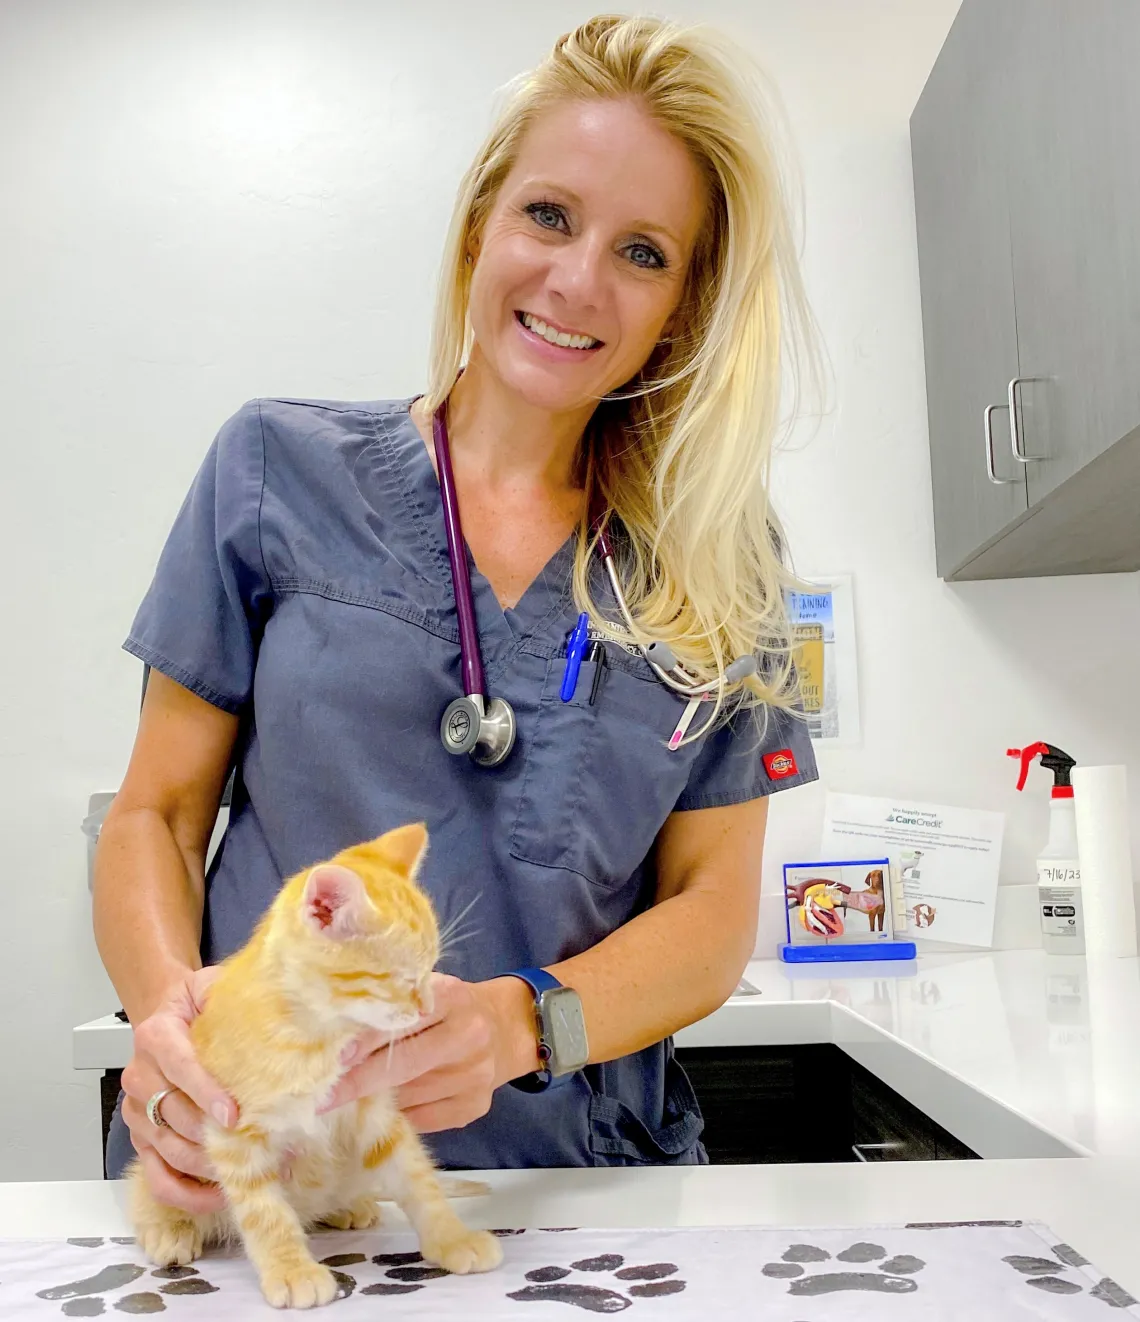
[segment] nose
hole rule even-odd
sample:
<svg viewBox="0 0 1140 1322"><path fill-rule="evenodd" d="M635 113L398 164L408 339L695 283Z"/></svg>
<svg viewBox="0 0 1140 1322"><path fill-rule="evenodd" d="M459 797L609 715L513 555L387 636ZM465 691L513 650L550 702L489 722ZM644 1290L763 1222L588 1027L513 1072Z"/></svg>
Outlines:
<svg viewBox="0 0 1140 1322"><path fill-rule="evenodd" d="M588 231L555 249L552 254L547 280L547 288L561 297L573 314L592 313L601 305L606 253L600 237L594 237Z"/></svg>

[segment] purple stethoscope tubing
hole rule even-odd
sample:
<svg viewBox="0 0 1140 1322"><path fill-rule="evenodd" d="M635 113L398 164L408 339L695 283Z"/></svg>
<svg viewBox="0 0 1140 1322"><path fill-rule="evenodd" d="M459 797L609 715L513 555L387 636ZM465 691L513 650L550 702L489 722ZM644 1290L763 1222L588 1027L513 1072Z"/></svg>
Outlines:
<svg viewBox="0 0 1140 1322"><path fill-rule="evenodd" d="M486 697L485 681L473 604L473 598L453 474L445 417L446 405L445 400L433 414L433 440L438 469L447 544L459 630L463 686L466 696Z"/></svg>
<svg viewBox="0 0 1140 1322"><path fill-rule="evenodd" d="M480 713L479 728L487 717L487 739L493 738L492 727L500 727L501 759L506 757L514 738L514 716L506 699L496 699L487 708L487 679L483 671L483 656L479 649L479 630L475 622L475 605L467 563L467 543L463 541L463 526L459 520L459 498L455 492L455 475L451 467L451 448L447 438L447 403L446 398L431 416L431 434L435 444L435 462L439 472L439 491L443 507L443 522L447 535L447 558L451 565L451 582L455 597L455 615L459 622L459 653L462 666L464 696L476 699L475 708ZM732 662L722 679L699 683L678 663L669 645L659 641L638 648L660 682L685 698L703 698L726 682L736 682L756 670L755 657L743 656ZM595 521L597 551L606 569L616 600L633 637L637 633L614 562L614 554L604 519ZM462 739L453 746L444 738L450 752L463 751Z"/></svg>

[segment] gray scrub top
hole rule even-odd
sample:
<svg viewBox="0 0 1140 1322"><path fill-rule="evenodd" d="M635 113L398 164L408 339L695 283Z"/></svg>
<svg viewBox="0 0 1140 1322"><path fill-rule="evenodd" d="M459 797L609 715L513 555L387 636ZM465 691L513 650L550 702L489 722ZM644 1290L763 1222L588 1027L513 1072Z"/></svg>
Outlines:
<svg viewBox="0 0 1140 1322"><path fill-rule="evenodd" d="M509 699L517 716L517 745L502 766L488 770L444 751L437 732L443 708L462 690L457 624L438 482L406 400L365 403L264 398L248 401L222 426L179 513L125 649L217 707L242 717L229 828L207 879L202 959L214 963L241 947L285 878L343 848L415 819L428 823L430 845L421 877L443 924L467 911L440 968L468 980L487 979L516 968L549 965L590 948L653 902L653 842L670 812L742 802L817 778L805 725L773 709L762 741L750 714L672 753L665 746L685 703L653 678L643 658L611 643L596 705L589 705L594 665L584 662L573 700L560 701L565 638L577 618L570 588L573 536L560 548L514 608L504 609L468 554L475 609L489 693ZM463 1129L428 1135L428 1145L445 1168L702 1163L700 1108L668 1040L624 1058L585 1069L542 1095L501 1087L488 1114ZM617 619L604 573L595 562L598 601Z"/></svg>

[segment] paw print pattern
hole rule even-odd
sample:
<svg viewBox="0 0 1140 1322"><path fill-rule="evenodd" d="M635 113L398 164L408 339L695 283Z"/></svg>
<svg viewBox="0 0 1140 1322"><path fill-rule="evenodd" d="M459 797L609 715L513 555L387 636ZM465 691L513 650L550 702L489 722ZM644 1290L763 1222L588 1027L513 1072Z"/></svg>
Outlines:
<svg viewBox="0 0 1140 1322"><path fill-rule="evenodd" d="M49 1301L60 1300L62 1314L73 1319L102 1316L106 1307L105 1294L139 1282L147 1269L137 1264L112 1264L91 1276L37 1291L37 1297ZM162 1283L155 1289L138 1289L114 1299L114 1310L130 1315L150 1314L166 1311L165 1296L200 1295L214 1293L219 1289L201 1276L197 1268L186 1266L153 1269L149 1275ZM101 1247L103 1239L69 1239L71 1244L81 1247ZM114 1238L111 1242L122 1245L134 1244L134 1239Z"/></svg>
<svg viewBox="0 0 1140 1322"><path fill-rule="evenodd" d="M365 1286L360 1292L364 1295L395 1295L412 1293L423 1289L426 1281L437 1279L450 1275L446 1269L427 1263L418 1251L407 1251L376 1254L371 1257L372 1263L385 1269L385 1280ZM345 1280L340 1283L343 1290L345 1282L351 1282L351 1287L355 1289L355 1279L341 1272ZM338 1298L346 1297L338 1291ZM327 1259L326 1265L333 1265Z"/></svg>
<svg viewBox="0 0 1140 1322"><path fill-rule="evenodd" d="M906 1294L918 1290L918 1282L912 1277L927 1265L923 1260L903 1253L887 1259L887 1249L875 1243L857 1242L835 1254L835 1262L857 1266L876 1264L876 1271L841 1270L807 1273L804 1264L817 1264L832 1261L830 1252L812 1244L800 1243L791 1245L777 1262L768 1263L761 1270L765 1277L789 1281L788 1294L800 1297L812 1297L841 1292L868 1292L888 1294Z"/></svg>
<svg viewBox="0 0 1140 1322"><path fill-rule="evenodd" d="M1061 1274L1068 1268L1080 1269L1092 1265L1078 1252L1067 1244L1059 1244L1052 1247L1053 1258L1018 1255L1005 1256L1003 1261L1026 1278L1026 1285L1044 1293L1058 1295L1070 1295L1082 1293L1086 1286L1080 1281ZM1137 1300L1110 1278L1105 1277L1091 1287L1090 1296L1112 1308L1126 1309L1137 1305Z"/></svg>
<svg viewBox="0 0 1140 1322"><path fill-rule="evenodd" d="M622 1255L612 1253L576 1260L567 1267L554 1265L535 1268L526 1273L527 1286L507 1294L507 1298L519 1302L551 1302L567 1304L586 1311L609 1314L626 1310L636 1301L680 1293L686 1288L686 1281L676 1279L677 1264L665 1262L626 1266ZM621 1288L611 1288L611 1280L605 1286L573 1278L575 1273L606 1274Z"/></svg>

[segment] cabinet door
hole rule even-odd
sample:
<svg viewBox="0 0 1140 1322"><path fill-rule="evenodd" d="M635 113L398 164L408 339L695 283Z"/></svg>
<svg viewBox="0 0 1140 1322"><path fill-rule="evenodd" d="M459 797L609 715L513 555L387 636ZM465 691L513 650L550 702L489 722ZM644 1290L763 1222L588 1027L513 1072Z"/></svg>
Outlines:
<svg viewBox="0 0 1140 1322"><path fill-rule="evenodd" d="M1005 63L1012 34L1005 5L965 0L910 120L915 197L938 574L946 578L966 563L1029 506L1024 469L1011 455L1006 384L1018 371L1004 140ZM998 406L993 414L994 466L1000 486L988 477L982 417L988 405Z"/></svg>
<svg viewBox="0 0 1140 1322"><path fill-rule="evenodd" d="M1006 0L1019 18L1010 64L1013 115L1009 166L1012 244L1021 375L1040 379L1022 387L1020 416L1024 452L1048 457L1026 465L1031 505L1039 500L1140 424L1140 75L1140 3L1135 0Z"/></svg>

